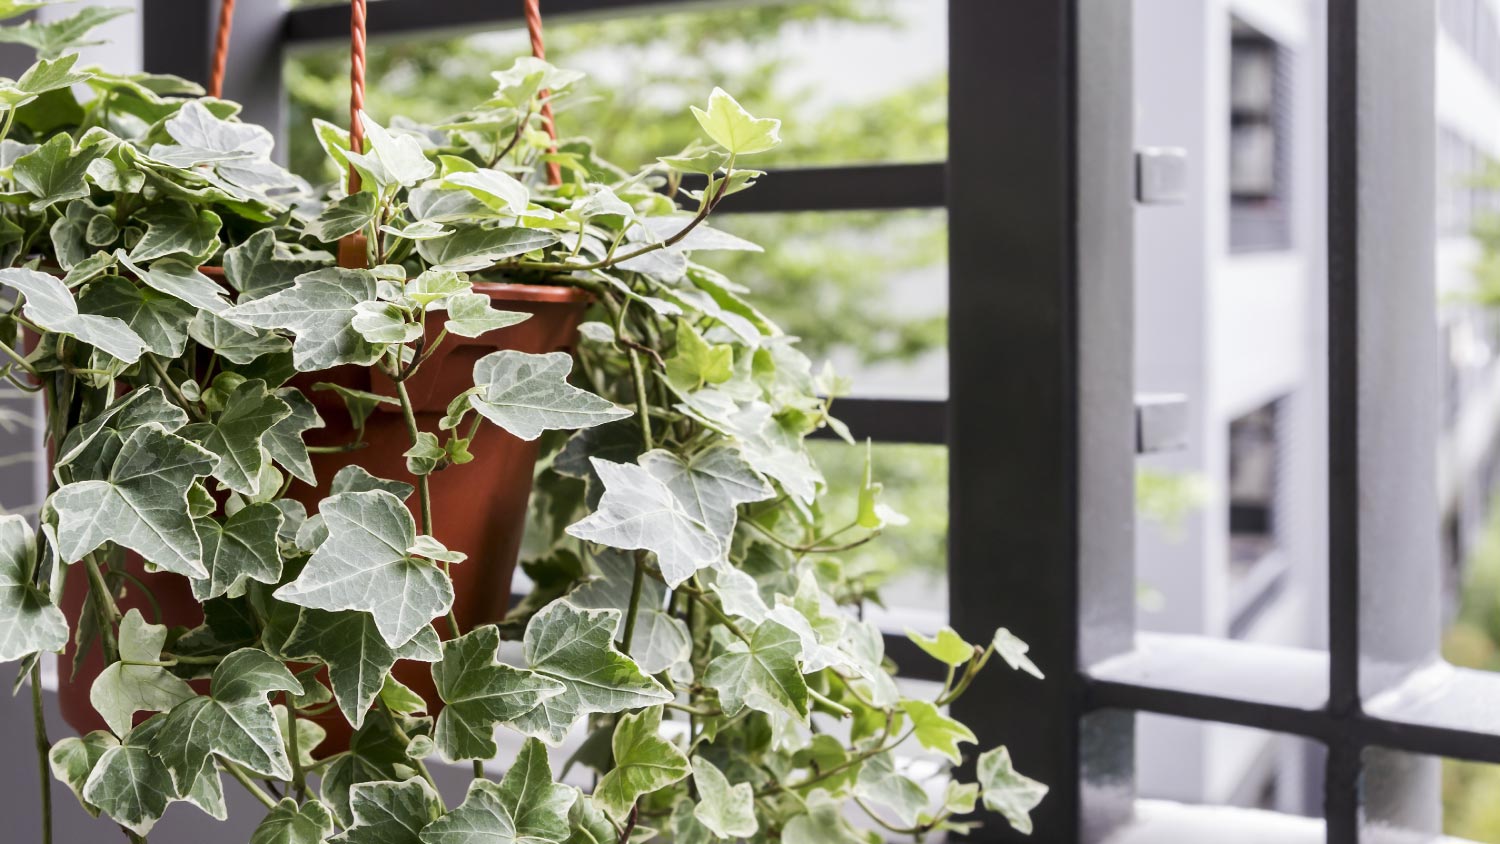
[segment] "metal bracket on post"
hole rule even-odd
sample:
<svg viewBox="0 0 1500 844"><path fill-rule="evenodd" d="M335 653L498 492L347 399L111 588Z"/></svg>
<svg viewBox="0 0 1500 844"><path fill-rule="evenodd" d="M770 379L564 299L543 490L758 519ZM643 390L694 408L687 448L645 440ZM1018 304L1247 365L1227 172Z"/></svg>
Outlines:
<svg viewBox="0 0 1500 844"><path fill-rule="evenodd" d="M1180 147L1162 147L1152 146L1139 148L1136 152L1136 202L1146 205L1181 205L1187 200L1187 151Z"/></svg>
<svg viewBox="0 0 1500 844"><path fill-rule="evenodd" d="M1138 394L1135 399L1136 443L1136 454L1143 455L1181 450L1187 446L1188 434L1188 401L1186 395L1174 393L1157 394Z"/></svg>

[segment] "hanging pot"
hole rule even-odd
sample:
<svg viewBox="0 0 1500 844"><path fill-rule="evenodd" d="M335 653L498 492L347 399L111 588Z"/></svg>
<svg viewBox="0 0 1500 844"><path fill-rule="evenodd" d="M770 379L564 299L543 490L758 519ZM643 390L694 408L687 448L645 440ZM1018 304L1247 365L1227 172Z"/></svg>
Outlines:
<svg viewBox="0 0 1500 844"><path fill-rule="evenodd" d="M512 580L524 528L539 443L524 441L495 426L485 425L470 446L473 461L449 467L429 476L436 538L451 550L467 554L466 562L453 566L454 612L463 630L500 620L508 610ZM406 383L420 429L434 433L450 399L472 386L474 363L499 349L535 353L573 350L578 326L591 300L586 292L574 288L475 282L472 290L489 296L495 309L531 313L530 319L474 339L450 335ZM364 447L346 452L312 454L317 486L294 482L288 496L303 503L311 514L328 494L332 477L345 466L358 465L376 477L416 484L404 465L410 438L400 409L382 404L365 423ZM308 445L336 446L352 442L357 434L339 396L331 390L313 390L314 383L324 382L394 397L394 383L372 368L350 366L296 376L292 381L317 407L326 427L306 432ZM137 555L127 553L124 570L150 588L157 602L154 606L139 589L129 588L119 603L122 613L136 607L147 619L173 626L196 627L204 617L186 579L171 573L148 573ZM90 687L104 666L97 644L93 644L73 672L75 645L70 641L61 659L58 682L59 704L66 721L81 733L106 727L88 699ZM426 699L433 714L441 708L427 662L398 662L394 676ZM352 729L336 708L315 718L329 735L317 751L322 757L346 749ZM85 577L69 577L60 605L76 630L88 588ZM419 521L417 496L413 494L406 503ZM446 638L448 625L440 623L435 628Z"/></svg>

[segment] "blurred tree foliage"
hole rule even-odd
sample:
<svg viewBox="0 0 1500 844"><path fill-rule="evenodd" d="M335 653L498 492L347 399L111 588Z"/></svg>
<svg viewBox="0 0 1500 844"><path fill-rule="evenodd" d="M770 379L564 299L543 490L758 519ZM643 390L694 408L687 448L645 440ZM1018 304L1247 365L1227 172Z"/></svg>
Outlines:
<svg viewBox="0 0 1500 844"><path fill-rule="evenodd" d="M1496 501L1480 541L1466 560L1458 613L1443 642L1443 657L1457 666L1500 672L1500 500ZM1500 802L1494 799L1500 791L1500 766L1450 760L1445 760L1443 772L1444 830L1446 834L1477 841L1500 841Z"/></svg>
<svg viewBox="0 0 1500 844"><path fill-rule="evenodd" d="M557 115L560 134L587 133L605 157L629 167L678 151L700 132L686 106L701 101L714 84L732 91L751 112L782 117L784 144L757 165L778 166L895 161L942 161L946 155L946 73L920 78L868 101L830 103L816 87L816 73L788 42L789 37L834 27L898 32L905 24L896 0L825 0L795 3L754 3L739 7L578 22L549 22L546 32L549 61L591 72L582 96ZM864 363L912 360L943 348L947 323L941 307L906 313L891 306L888 291L892 278L942 266L946 259L946 220L940 209L891 213L813 213L731 216L717 224L768 248L765 253L719 253L712 262L757 292L756 301L815 357L841 349ZM495 85L489 74L529 50L523 31L370 42L366 109L383 121L399 115L433 122L489 95ZM877 446L877 473L886 480L888 501L912 520L847 561L876 579L896 570L940 574L946 557L946 455L940 447ZM292 126L306 126L313 117L347 123L347 49L332 47L294 53L285 68ZM845 490L851 507L863 472L863 450L823 446L815 453L834 491ZM310 132L291 132L291 169L317 182L336 178Z"/></svg>

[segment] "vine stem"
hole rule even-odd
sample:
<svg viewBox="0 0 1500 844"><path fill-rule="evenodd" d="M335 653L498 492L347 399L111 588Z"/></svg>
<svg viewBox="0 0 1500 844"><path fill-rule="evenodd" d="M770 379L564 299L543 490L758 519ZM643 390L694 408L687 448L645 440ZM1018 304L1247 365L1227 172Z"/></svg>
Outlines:
<svg viewBox="0 0 1500 844"><path fill-rule="evenodd" d="M472 766L473 778L476 780L485 779L485 773L483 760L479 759L472 760Z"/></svg>
<svg viewBox="0 0 1500 844"><path fill-rule="evenodd" d="M636 551L634 560L635 564L632 582L630 596L620 648L621 652L628 656L630 652L637 620L639 603L642 594L645 571L645 551Z"/></svg>
<svg viewBox="0 0 1500 844"><path fill-rule="evenodd" d="M433 536L433 522L429 475L416 475L421 515L421 533ZM405 422L413 447L420 440L420 432L412 403L404 381L396 381L397 393ZM452 636L456 638L463 635L451 605L446 615ZM445 574L451 579L451 564L444 560L441 565Z"/></svg>
<svg viewBox="0 0 1500 844"><path fill-rule="evenodd" d="M170 376L165 367L153 353L146 353L145 357L159 377L163 385L178 401L185 410L201 421L207 421L202 412L196 405L189 401L176 383Z"/></svg>
<svg viewBox="0 0 1500 844"><path fill-rule="evenodd" d="M39 659L33 665L31 671L31 690L32 704L42 806L42 844L52 844L52 809L49 761L50 741L47 735L41 688L41 668Z"/></svg>
<svg viewBox="0 0 1500 844"><path fill-rule="evenodd" d="M649 401L647 396L645 374L640 355L634 348L628 348L628 354L635 387L637 408L640 418L643 444L646 451L651 451L654 447L651 429Z"/></svg>
<svg viewBox="0 0 1500 844"><path fill-rule="evenodd" d="M284 700L288 717L287 738L291 769L293 774L292 787L299 801L305 799L306 793L306 775L300 760L300 740L298 735L297 712L293 702L293 695L289 692L284 692Z"/></svg>
<svg viewBox="0 0 1500 844"><path fill-rule="evenodd" d="M238 765L231 761L220 757L225 769L235 779L261 803L268 809L275 809L276 801L249 777Z"/></svg>
<svg viewBox="0 0 1500 844"><path fill-rule="evenodd" d="M106 665L118 660L118 647L115 639L114 626L121 618L121 613L116 605L93 554L85 555L84 561L89 578L91 590L94 594L100 625Z"/></svg>

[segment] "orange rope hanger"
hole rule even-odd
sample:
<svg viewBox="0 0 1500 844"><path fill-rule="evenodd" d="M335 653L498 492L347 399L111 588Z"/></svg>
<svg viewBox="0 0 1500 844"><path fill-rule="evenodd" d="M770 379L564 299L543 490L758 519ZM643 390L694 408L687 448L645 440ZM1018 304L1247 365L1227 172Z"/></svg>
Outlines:
<svg viewBox="0 0 1500 844"><path fill-rule="evenodd" d="M364 107L365 93L367 28L367 0L351 0L351 87L349 119L350 149L356 152L363 152L364 131L359 116ZM235 0L222 0L208 87L209 95L221 97L233 20ZM546 60L539 0L523 0L525 18L533 57ZM553 114L547 91L542 91L543 104L540 112L543 124L551 141L549 152L556 153L556 132ZM548 184L555 186L561 184L560 166L555 160L547 163ZM361 181L358 172L351 162L348 172L348 193L359 192Z"/></svg>

